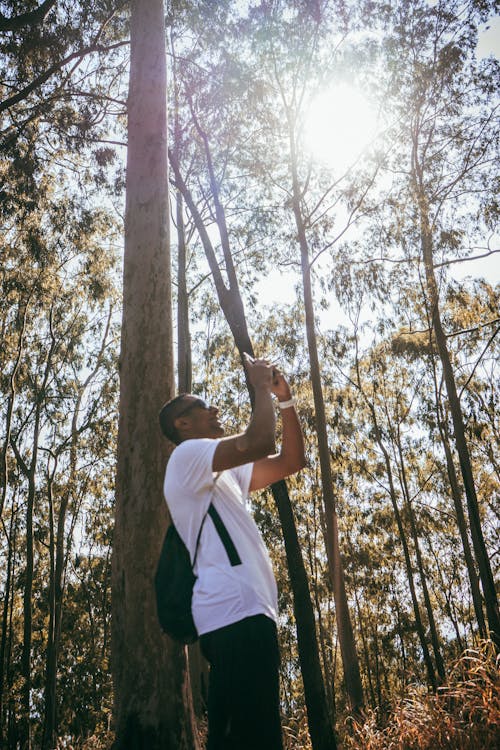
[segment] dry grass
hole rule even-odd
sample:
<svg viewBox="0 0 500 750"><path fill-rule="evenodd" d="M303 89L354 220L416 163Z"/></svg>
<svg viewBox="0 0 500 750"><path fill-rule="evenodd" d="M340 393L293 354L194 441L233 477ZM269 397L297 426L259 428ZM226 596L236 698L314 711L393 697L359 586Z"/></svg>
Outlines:
<svg viewBox="0 0 500 750"><path fill-rule="evenodd" d="M367 713L365 723L356 725L354 735L346 739L344 747L350 750L494 750L500 747L500 661L491 642L485 642L479 650L469 650L454 664L446 686L440 688L437 695L422 695L416 690L407 698L399 702L383 728L378 727L374 713Z"/></svg>
<svg viewBox="0 0 500 750"><path fill-rule="evenodd" d="M430 695L417 688L413 689L407 698L398 702L382 728L377 721L376 711L366 712L364 723L349 727L349 732L339 744L339 750L497 750L500 746L500 661L491 642L486 642L476 650L468 650L453 666L448 679L448 684L440 689L437 695ZM283 722L285 750L311 750L305 712L299 712L297 716ZM111 732L104 732L100 735L89 738L85 743L59 743L60 750L109 750L113 737ZM202 747L206 731L206 722L202 722L199 728Z"/></svg>

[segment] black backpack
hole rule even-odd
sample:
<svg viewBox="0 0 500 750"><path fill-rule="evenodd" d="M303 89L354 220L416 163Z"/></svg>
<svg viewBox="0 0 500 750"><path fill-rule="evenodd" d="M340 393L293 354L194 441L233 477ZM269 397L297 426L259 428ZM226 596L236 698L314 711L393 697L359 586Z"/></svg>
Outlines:
<svg viewBox="0 0 500 750"><path fill-rule="evenodd" d="M207 515L210 515L227 553L232 567L242 563L227 530L215 507L210 503L208 510L203 518L197 538L193 563L191 563L189 552L173 524L167 529L155 576L155 587L158 617L162 630L175 640L184 644L194 643L199 637L192 617L191 606L193 590L196 577L193 573L203 526Z"/></svg>

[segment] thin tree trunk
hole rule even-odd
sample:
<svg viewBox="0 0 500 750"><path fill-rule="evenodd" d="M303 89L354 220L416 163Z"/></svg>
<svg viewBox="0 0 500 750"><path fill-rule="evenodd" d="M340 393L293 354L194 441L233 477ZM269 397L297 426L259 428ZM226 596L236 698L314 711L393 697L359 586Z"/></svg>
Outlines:
<svg viewBox="0 0 500 750"><path fill-rule="evenodd" d="M41 415L43 399L52 365L52 360L56 345L54 337L52 336L42 379L40 386L36 385L34 391L35 407L30 464L26 464L15 441L11 438L11 444L14 451L19 468L27 479L28 487L26 502L25 550L26 554L25 581L23 599L23 642L21 659L22 691L22 714L20 726L21 747L25 750L31 750L32 742L31 691L32 686L31 669L33 599L34 563L34 543L33 524L34 506L36 494L36 475L41 424Z"/></svg>
<svg viewBox="0 0 500 750"><path fill-rule="evenodd" d="M397 622L398 627L397 630L399 636L401 648L401 660L402 664L401 675L401 693L404 693L406 686L406 673L407 669L406 664L407 663L405 646L403 637L404 629L402 624L401 613L397 597L392 573L392 582L394 608L396 612Z"/></svg>
<svg viewBox="0 0 500 750"><path fill-rule="evenodd" d="M433 372L437 423L445 455L447 471L451 493L455 509L456 519L461 539L465 562L469 579L474 609L480 637L486 639L487 631L484 616L479 581L470 545L462 499L462 493L460 488L451 450L446 420L443 416L440 401L434 357L430 355Z"/></svg>
<svg viewBox="0 0 500 750"><path fill-rule="evenodd" d="M328 654L328 646L327 641L331 638L323 622L323 618L319 588L318 573L316 560L317 546L317 525L315 520L315 532L311 541L311 534L307 534L308 542L308 560L310 569L314 577L312 584L312 589L317 621L317 628L319 639L319 650L322 662L322 670L325 687L326 696L332 717L332 722L335 723L335 717L333 709L334 703L334 696L332 693L332 685L328 678L331 673L331 655ZM319 532L324 540L323 529L320 527Z"/></svg>
<svg viewBox="0 0 500 750"><path fill-rule="evenodd" d="M178 366L178 384L179 392L190 393L192 388L192 359L187 282L186 278L186 243L183 210L183 202L181 192L176 190L176 216L178 243L178 273L177 306L178 330L178 348L177 352Z"/></svg>
<svg viewBox="0 0 500 750"><path fill-rule="evenodd" d="M6 730L6 738L5 747L9 749L20 746L20 728L16 721L16 709L13 685L17 678L17 669L15 673L12 664L12 652L17 640L15 632L14 615L15 586L11 585L8 619L8 632L6 654L6 668L7 700L7 716L5 724ZM18 524L17 511L13 512L15 517L12 542L12 576L15 576L15 564L17 552L18 532Z"/></svg>
<svg viewBox="0 0 500 750"><path fill-rule="evenodd" d="M327 705L316 634L314 614L306 571L296 529L295 521L286 483L282 480L271 487L281 523L293 596L298 647L310 735L314 750L335 750L336 742ZM244 309L232 258L224 211L219 199L207 137L196 123L204 142L224 255L228 286L224 282L211 242L193 198L182 177L174 153L169 152L170 162L174 171L176 184L181 191L195 223L211 270L219 301L243 362L243 352L253 354L253 348L248 331ZM250 398L253 403L253 390L247 380Z"/></svg>
<svg viewBox="0 0 500 750"><path fill-rule="evenodd" d="M346 687L353 713L359 714L364 704L364 698L357 653L345 585L343 565L340 553L337 518L326 423L326 418L315 329L309 250L300 203L301 199L298 178L294 140L290 128L290 142L292 181L292 199L300 249L306 323L306 329L315 412L315 418L321 473L321 477L327 532L326 545L330 576L332 581L336 610L336 618Z"/></svg>
<svg viewBox="0 0 500 750"><path fill-rule="evenodd" d="M484 597L487 616L491 637L500 651L500 615L495 584L487 551L481 524L480 514L470 456L465 434L465 429L461 407L457 392L455 378L447 345L446 337L442 325L439 304L439 294L434 271L432 233L424 191L421 171L416 148L413 149L413 164L420 215L420 233L422 257L424 262L425 274L432 324L443 372L454 430L454 440L459 459L463 483L466 495L470 529Z"/></svg>
<svg viewBox="0 0 500 750"><path fill-rule="evenodd" d="M445 610L449 618L453 625L459 653L462 654L467 647L467 643L464 643L460 632L458 619L454 610L452 601L451 588L449 583L445 579L438 556L433 547L430 535L426 535L426 540L432 554L439 577L440 586L442 593L445 598Z"/></svg>
<svg viewBox="0 0 500 750"><path fill-rule="evenodd" d="M358 627L362 645L366 676L367 677L369 690L372 706L375 708L377 704L372 677L372 671L370 663L370 657L368 644L366 636L358 594L356 586L354 588L354 595L358 620ZM377 682L377 686L379 685L378 670L378 666L377 664L376 672Z"/></svg>
<svg viewBox="0 0 500 750"><path fill-rule="evenodd" d="M131 59L128 107L128 140L123 309L120 367L120 408L112 572L112 667L114 679L116 750L192 750L197 744L185 649L174 643L161 633L157 618L153 579L167 520L167 512L162 492L167 447L158 427L158 410L174 391L169 234L164 6L162 0L133 0L131 10Z"/></svg>
<svg viewBox="0 0 500 750"><path fill-rule="evenodd" d="M380 434L376 439L379 446L384 456L389 484L389 493L393 509L403 551L408 581L415 619L415 624L421 647L430 685L435 692L437 689L437 683L434 668L430 654L425 634L425 629L422 620L415 585L411 560L408 544L397 501L389 455L381 440ZM378 426L375 431L378 433Z"/></svg>
<svg viewBox="0 0 500 750"><path fill-rule="evenodd" d="M2 448L2 488L0 500L0 518L3 517L3 510L5 506L9 482L9 471L8 452L11 439L12 419L16 395L16 378L23 351L23 345L29 304L29 300L24 306L21 316L21 322L16 359L9 380L9 390L5 426L5 436ZM5 661L8 617L9 595L11 583L12 567L12 550L10 542L15 514L13 505L11 520L11 530L9 536L9 551L7 564L6 581L2 618L2 631L0 651L0 747L3 747L3 725Z"/></svg>
<svg viewBox="0 0 500 750"><path fill-rule="evenodd" d="M87 391L88 386L92 383L100 370L107 343L112 317L112 309L110 309L99 352L93 369L80 387L73 412L70 431L70 443L69 474L67 484L62 493L57 520L57 529L55 533L55 518L53 496L53 479L57 466L57 454L52 473L47 479L49 512L49 532L50 536L49 547L50 562L49 585L49 623L47 637L45 693L45 711L42 744L42 750L49 750L56 744L57 734L56 702L57 686L57 671L62 623L64 592L64 584L67 562L66 550L70 550L74 523L68 539L66 541L66 520L71 494L75 491L77 479L78 442L79 434L78 422L80 414L82 401Z"/></svg>
<svg viewBox="0 0 500 750"><path fill-rule="evenodd" d="M44 695L45 699L45 711L42 742L42 750L54 746L56 718L56 682L57 662L55 641L56 637L56 591L55 554L54 512L53 481L57 466L56 459L51 473L47 472L47 497L49 513L49 591L48 595L49 619L47 634L45 683Z"/></svg>
<svg viewBox="0 0 500 750"><path fill-rule="evenodd" d="M444 663L441 653L440 638L437 629L433 609L428 590L427 582L423 564L418 533L407 481L405 463L401 441L400 430L400 426L398 423L396 434L396 445L399 457L400 479L400 483L408 517L418 570L429 624L431 640L437 671L442 684L446 677Z"/></svg>
<svg viewBox="0 0 500 750"><path fill-rule="evenodd" d="M336 743L326 701L326 696L322 673L316 634L315 622L308 581L296 528L292 507L285 482L281 481L272 485L273 496L277 506L282 528L293 595L294 613L297 625L297 642L307 708L309 730L314 750L335 750Z"/></svg>
<svg viewBox="0 0 500 750"><path fill-rule="evenodd" d="M176 187L175 197L176 205L176 222L178 253L177 276L177 330L178 334L177 351L178 383L178 392L190 393L192 388L192 358L189 313L189 298L187 286L187 250L185 228L183 200L181 191ZM174 91L174 137L173 150L177 164L179 161L179 151L181 139L178 106L178 88L176 58L173 48L173 40L171 40L172 48L172 84Z"/></svg>
<svg viewBox="0 0 500 750"><path fill-rule="evenodd" d="M2 448L2 469L1 474L3 483L0 501L0 518L3 514L3 510L8 489L9 477L8 450L11 436L12 420L14 409L16 394L16 378L24 348L24 336L26 328L27 316L29 305L29 298L20 316L21 322L16 358L9 380L9 391L5 424L5 436Z"/></svg>
<svg viewBox="0 0 500 750"><path fill-rule="evenodd" d="M15 535L17 531L16 517L17 513L13 503L8 534L8 551L2 612L2 616L0 648L0 748L4 747L5 738L4 731L4 700L3 702L5 677L8 666L6 658L7 654L7 643L9 624L9 609L11 606L11 593L12 589L15 543Z"/></svg>

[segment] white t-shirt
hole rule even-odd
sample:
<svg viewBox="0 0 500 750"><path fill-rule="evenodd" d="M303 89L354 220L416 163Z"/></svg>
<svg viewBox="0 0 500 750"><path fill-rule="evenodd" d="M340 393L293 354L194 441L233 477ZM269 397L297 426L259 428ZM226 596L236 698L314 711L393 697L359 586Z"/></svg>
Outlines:
<svg viewBox="0 0 500 750"><path fill-rule="evenodd" d="M242 564L232 567L227 553L210 516L205 519L194 570L197 579L194 587L192 605L193 618L199 634L207 633L253 615L264 614L277 621L277 589L269 555L253 518L245 508L253 465L248 464L216 474L212 469L214 453L219 440L204 438L187 440L175 448L168 462L164 484L164 493L173 521L193 560L199 529L211 501L217 510L236 548Z"/></svg>

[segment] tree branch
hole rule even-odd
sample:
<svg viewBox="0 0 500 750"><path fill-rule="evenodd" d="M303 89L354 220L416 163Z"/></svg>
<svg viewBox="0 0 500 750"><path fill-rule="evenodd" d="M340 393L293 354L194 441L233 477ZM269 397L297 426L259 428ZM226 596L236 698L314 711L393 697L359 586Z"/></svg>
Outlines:
<svg viewBox="0 0 500 750"><path fill-rule="evenodd" d="M10 18L5 17L1 12L0 15L0 32L15 31L19 30L27 26L32 26L36 24L43 23L50 10L55 4L57 0L45 0L36 10L20 14Z"/></svg>
<svg viewBox="0 0 500 750"><path fill-rule="evenodd" d="M85 56L94 52L106 52L130 44L129 40L125 40L108 46L97 44L82 48L72 53L65 58L52 65L49 69L42 74L38 76L29 84L22 89L16 94L0 102L0 113L20 102L28 96L33 91L43 84L53 75L70 62L76 59L85 57Z"/></svg>

